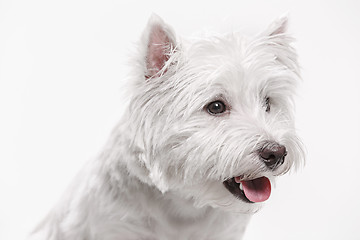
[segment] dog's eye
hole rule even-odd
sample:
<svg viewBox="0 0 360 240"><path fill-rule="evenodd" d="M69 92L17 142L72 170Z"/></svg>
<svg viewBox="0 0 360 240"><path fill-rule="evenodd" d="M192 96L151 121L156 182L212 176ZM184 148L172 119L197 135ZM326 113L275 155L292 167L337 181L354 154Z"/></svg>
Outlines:
<svg viewBox="0 0 360 240"><path fill-rule="evenodd" d="M220 114L225 112L226 110L226 105L221 101L214 101L207 105L207 111L211 114Z"/></svg>
<svg viewBox="0 0 360 240"><path fill-rule="evenodd" d="M265 106L266 112L270 112L271 106L270 98L268 97L266 97L265 100Z"/></svg>

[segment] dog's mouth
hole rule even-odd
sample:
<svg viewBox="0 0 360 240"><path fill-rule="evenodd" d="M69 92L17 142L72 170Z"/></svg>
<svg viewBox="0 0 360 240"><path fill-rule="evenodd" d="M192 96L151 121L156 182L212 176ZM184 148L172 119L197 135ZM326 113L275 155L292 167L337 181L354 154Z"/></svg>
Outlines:
<svg viewBox="0 0 360 240"><path fill-rule="evenodd" d="M248 203L254 203L266 201L270 197L271 191L271 184L268 178L263 176L255 179L249 180L244 180L240 177L234 177L227 180L223 182L224 186L236 197L241 200Z"/></svg>

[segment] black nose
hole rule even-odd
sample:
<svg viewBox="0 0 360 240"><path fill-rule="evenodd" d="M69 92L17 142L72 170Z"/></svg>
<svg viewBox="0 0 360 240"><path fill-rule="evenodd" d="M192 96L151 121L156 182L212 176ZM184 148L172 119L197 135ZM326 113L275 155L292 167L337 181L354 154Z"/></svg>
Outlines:
<svg viewBox="0 0 360 240"><path fill-rule="evenodd" d="M285 146L276 143L270 142L272 143L266 143L262 149L260 149L260 153L259 154L266 166L273 170L284 163L285 157L287 153Z"/></svg>

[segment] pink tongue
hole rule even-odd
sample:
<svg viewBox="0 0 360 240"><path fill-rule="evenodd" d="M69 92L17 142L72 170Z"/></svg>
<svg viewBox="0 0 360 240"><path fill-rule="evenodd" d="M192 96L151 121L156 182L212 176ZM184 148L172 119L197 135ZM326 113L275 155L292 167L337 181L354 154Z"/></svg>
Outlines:
<svg viewBox="0 0 360 240"><path fill-rule="evenodd" d="M241 181L245 195L250 201L255 202L262 202L266 200L270 197L271 191L271 184L268 178L264 177L261 177L256 179L247 181Z"/></svg>

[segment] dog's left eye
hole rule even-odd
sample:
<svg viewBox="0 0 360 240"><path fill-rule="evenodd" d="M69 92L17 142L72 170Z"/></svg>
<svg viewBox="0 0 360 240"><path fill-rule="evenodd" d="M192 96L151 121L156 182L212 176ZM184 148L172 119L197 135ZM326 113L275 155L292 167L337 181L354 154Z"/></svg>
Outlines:
<svg viewBox="0 0 360 240"><path fill-rule="evenodd" d="M271 98L267 97L265 99L265 106L266 110L264 111L269 112L270 112L271 108L271 104L270 99Z"/></svg>
<svg viewBox="0 0 360 240"><path fill-rule="evenodd" d="M214 101L207 105L207 111L211 114L215 114L215 115L223 113L226 111L226 105L221 101Z"/></svg>

